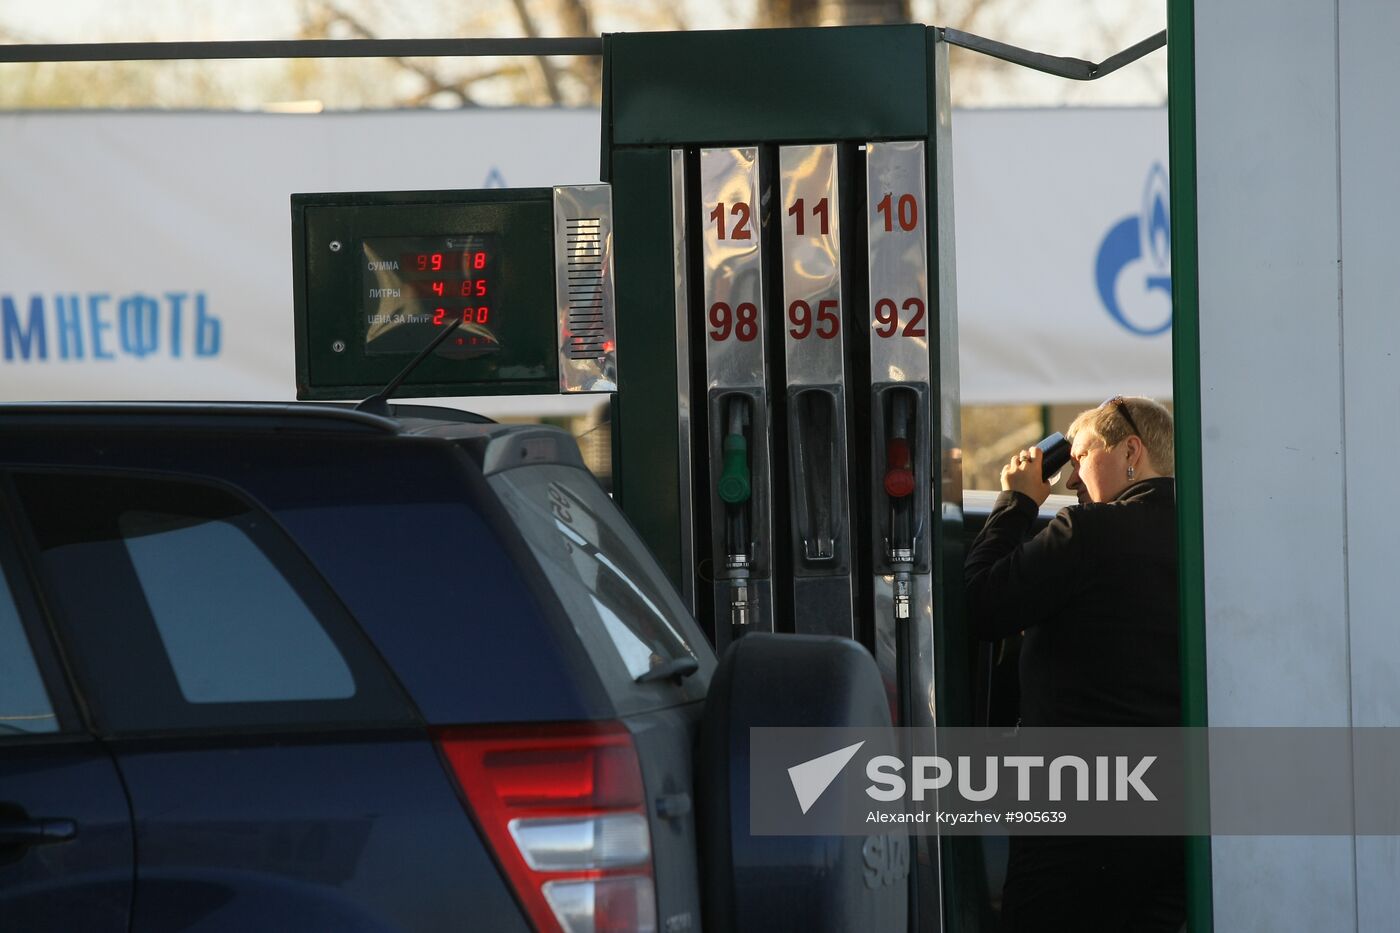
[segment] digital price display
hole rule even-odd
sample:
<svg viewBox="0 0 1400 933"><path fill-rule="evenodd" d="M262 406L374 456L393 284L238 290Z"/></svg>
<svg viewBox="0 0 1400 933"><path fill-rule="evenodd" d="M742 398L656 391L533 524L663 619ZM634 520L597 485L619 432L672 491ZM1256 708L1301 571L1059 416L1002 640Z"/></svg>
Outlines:
<svg viewBox="0 0 1400 933"><path fill-rule="evenodd" d="M611 191L605 184L558 188L308 193L292 194L292 270L297 396L308 400L363 399L402 377L400 398L615 391L617 381L612 248ZM409 368L409 363L430 346L433 351Z"/></svg>
<svg viewBox="0 0 1400 933"><path fill-rule="evenodd" d="M442 329L460 318L462 326L436 351L441 355L462 360L500 351L499 330L501 270L499 242L494 234L464 233L429 237L379 237L362 239L363 276L362 309L366 355L415 354L431 343Z"/></svg>

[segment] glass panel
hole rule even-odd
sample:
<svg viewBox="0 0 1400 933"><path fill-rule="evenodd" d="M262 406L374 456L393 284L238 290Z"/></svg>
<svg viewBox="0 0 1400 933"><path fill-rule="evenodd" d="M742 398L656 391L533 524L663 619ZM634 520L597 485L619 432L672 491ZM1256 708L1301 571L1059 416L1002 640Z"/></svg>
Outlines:
<svg viewBox="0 0 1400 933"><path fill-rule="evenodd" d="M356 688L350 670L324 629L278 569L242 530L227 520L201 521L192 517L128 510L117 521L129 555L184 698L191 703L205 703L348 698Z"/></svg>
<svg viewBox="0 0 1400 933"><path fill-rule="evenodd" d="M616 672L617 678L608 685L616 700L637 677L678 658L693 657L700 663L701 673L687 681L703 688L714 658L678 595L627 522L590 475L574 467L544 464L499 472L488 478L522 533L573 622L583 644L603 672Z"/></svg>
<svg viewBox="0 0 1400 933"><path fill-rule="evenodd" d="M58 731L58 725L11 592L4 578L0 574L0 736L21 733L46 733Z"/></svg>
<svg viewBox="0 0 1400 933"><path fill-rule="evenodd" d="M208 483L114 474L52 473L16 474L14 480L41 554L47 594L98 732L110 734L282 726L329 728L338 724L415 724L419 719L335 594L285 531L262 510L231 489Z"/></svg>

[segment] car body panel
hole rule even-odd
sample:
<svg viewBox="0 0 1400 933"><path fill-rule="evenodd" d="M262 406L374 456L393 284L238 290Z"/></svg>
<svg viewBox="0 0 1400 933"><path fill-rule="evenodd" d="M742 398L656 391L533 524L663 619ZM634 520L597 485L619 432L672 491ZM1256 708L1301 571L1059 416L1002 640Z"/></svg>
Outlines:
<svg viewBox="0 0 1400 933"><path fill-rule="evenodd" d="M88 933L127 933L132 904L135 864L131 822L127 799L113 761L100 744L89 739L63 736L0 738L0 828L41 820L71 820L76 833L71 840L29 847L0 847L0 930L70 930Z"/></svg>
<svg viewBox="0 0 1400 933"><path fill-rule="evenodd" d="M465 921L491 930L528 930L528 926L463 806L430 740L423 733L375 734L345 732L224 739L131 740L114 742L117 762L130 789L140 856L134 929L152 932L238 933L259 928L353 931L446 931L463 929Z"/></svg>

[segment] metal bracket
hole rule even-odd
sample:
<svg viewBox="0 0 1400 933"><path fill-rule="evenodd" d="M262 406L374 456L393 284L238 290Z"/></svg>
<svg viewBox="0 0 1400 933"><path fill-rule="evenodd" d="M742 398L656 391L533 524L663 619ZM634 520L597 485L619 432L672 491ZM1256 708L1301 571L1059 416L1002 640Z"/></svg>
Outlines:
<svg viewBox="0 0 1400 933"><path fill-rule="evenodd" d="M565 56L602 56L603 40L598 37L539 38L282 40L36 44L0 45L0 63L260 59L303 59L392 57Z"/></svg>
<svg viewBox="0 0 1400 933"><path fill-rule="evenodd" d="M1074 80L1087 81L1103 77L1166 45L1168 33L1164 30L1098 63L1072 58L1048 55L949 28L941 28L939 32L944 40L950 44L1049 74Z"/></svg>
<svg viewBox="0 0 1400 933"><path fill-rule="evenodd" d="M203 60L283 58L456 57L533 55L538 56L601 56L604 42L600 37L564 37L558 38L294 40L248 41L142 42L0 45L0 63L157 60ZM1103 77L1167 44L1164 30L1098 63L1040 53L949 28L939 28L939 34L950 44L1053 75L1076 80L1092 80Z"/></svg>

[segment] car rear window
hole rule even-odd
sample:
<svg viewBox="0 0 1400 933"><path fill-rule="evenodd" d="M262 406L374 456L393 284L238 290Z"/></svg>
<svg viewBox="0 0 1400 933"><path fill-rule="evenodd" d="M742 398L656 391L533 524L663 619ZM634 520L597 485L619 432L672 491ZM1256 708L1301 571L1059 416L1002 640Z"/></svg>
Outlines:
<svg viewBox="0 0 1400 933"><path fill-rule="evenodd" d="M495 472L487 478L523 536L571 620L584 647L599 670L613 700L624 713L654 707L659 702L681 702L702 698L714 665L714 656L676 591L628 522L591 475L581 468L558 464L534 464ZM649 672L692 658L698 669L676 687L674 679L645 682Z"/></svg>
<svg viewBox="0 0 1400 933"><path fill-rule="evenodd" d="M415 716L352 619L297 548L264 511L233 490L201 482L147 477L34 473L15 476L16 487L43 557L44 582L60 608L58 623L77 661L102 729L119 733L193 729L413 722Z"/></svg>

